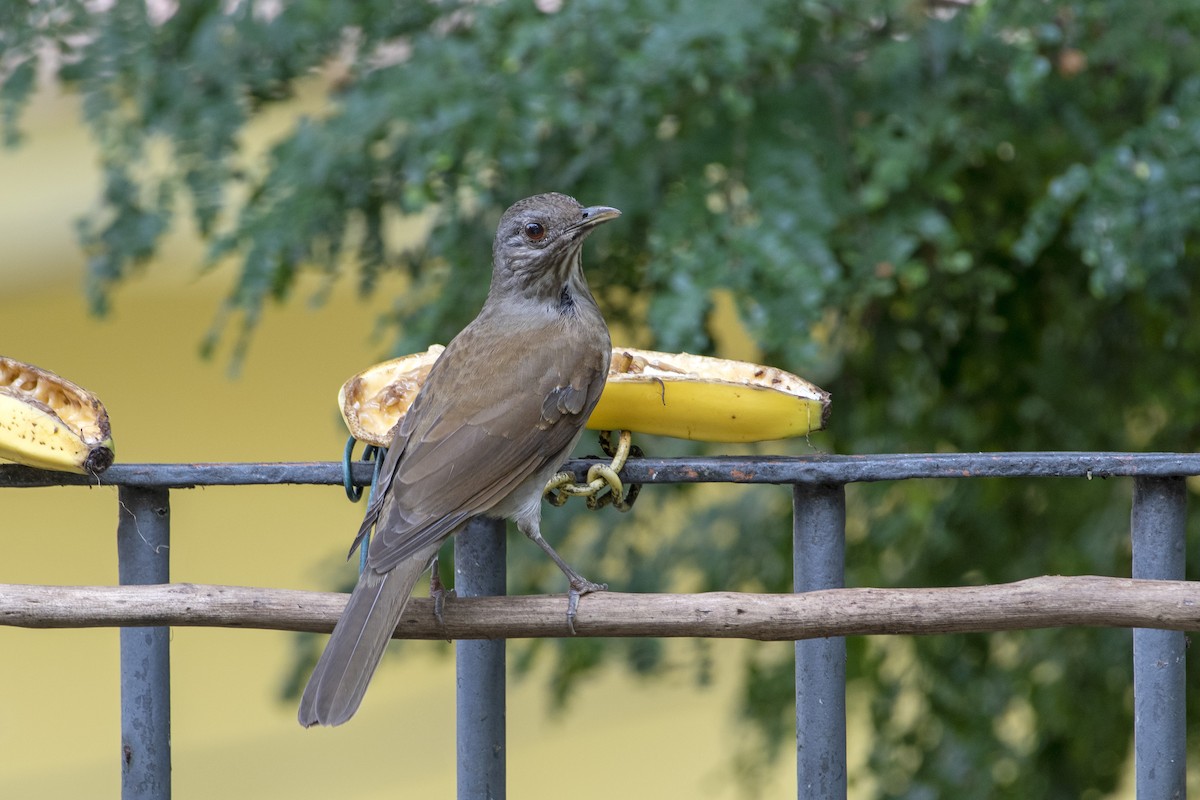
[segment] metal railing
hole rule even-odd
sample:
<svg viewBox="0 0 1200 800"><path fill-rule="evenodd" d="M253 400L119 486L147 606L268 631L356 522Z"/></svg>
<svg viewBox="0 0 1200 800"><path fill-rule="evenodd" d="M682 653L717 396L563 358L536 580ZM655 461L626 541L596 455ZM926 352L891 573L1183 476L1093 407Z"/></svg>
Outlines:
<svg viewBox="0 0 1200 800"><path fill-rule="evenodd" d="M847 483L931 478L1128 477L1134 481L1131 521L1133 579L1180 580L1184 578L1187 476L1200 475L1200 455L1160 453L988 453L956 454L664 459L629 460L622 474L627 481L646 484L712 482L786 484L793 488L794 592L841 588L844 581L845 487ZM117 464L97 478L0 465L0 488L64 485L115 485L119 487L118 559L121 584L165 584L169 579L170 490L201 486L285 484L342 484L342 465L337 463L256 464ZM1138 798L1184 798L1186 790L1185 632L1138 628L1133 631L1135 779ZM125 627L121 629L122 793L127 800L170 797L170 669L167 627ZM846 794L845 639L808 638L795 643L797 795L806 798L844 798ZM503 640L460 641L457 647L458 796L463 800L505 797L505 646ZM503 594L505 585L505 541L499 521L477 520L459 535L455 551L456 592L460 598ZM354 482L369 483L371 464L354 465ZM567 465L581 477L592 462L575 461ZM1200 629L1200 608L1193 626Z"/></svg>

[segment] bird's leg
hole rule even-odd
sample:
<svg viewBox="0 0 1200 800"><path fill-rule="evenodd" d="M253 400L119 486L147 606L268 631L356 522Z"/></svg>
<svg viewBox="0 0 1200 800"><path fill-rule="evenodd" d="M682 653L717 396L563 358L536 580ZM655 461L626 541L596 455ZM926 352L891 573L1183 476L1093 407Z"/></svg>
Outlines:
<svg viewBox="0 0 1200 800"><path fill-rule="evenodd" d="M607 590L607 584L597 584L586 579L562 559L543 537L540 532L540 521L536 518L518 522L518 528L550 557L568 579L569 583L567 621L571 634L575 633L574 625L580 597L585 594Z"/></svg>
<svg viewBox="0 0 1200 800"><path fill-rule="evenodd" d="M445 626L443 615L445 598L455 596L455 589L447 590L440 578L439 565L439 557L435 554L430 563L429 568L431 572L429 588L429 593L434 602L434 615L440 625Z"/></svg>

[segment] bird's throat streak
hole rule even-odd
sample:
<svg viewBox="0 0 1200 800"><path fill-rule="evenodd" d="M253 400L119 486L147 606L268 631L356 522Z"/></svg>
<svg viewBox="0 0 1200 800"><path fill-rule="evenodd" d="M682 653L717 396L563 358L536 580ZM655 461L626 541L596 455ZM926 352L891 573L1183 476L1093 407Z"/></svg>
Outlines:
<svg viewBox="0 0 1200 800"><path fill-rule="evenodd" d="M572 293L569 285L564 284L559 297L559 304L558 309L560 314L565 315L571 315L575 313L575 298Z"/></svg>

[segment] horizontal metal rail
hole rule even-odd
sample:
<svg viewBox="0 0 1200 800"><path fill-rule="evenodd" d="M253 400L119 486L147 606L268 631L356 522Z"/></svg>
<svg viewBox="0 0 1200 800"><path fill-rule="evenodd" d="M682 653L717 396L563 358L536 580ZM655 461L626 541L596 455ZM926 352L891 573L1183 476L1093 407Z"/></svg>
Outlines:
<svg viewBox="0 0 1200 800"><path fill-rule="evenodd" d="M821 592L844 584L845 484L914 479L1012 478L1134 478L1131 530L1134 578L1179 580L1184 574L1186 491L1183 478L1200 474L1200 453L1009 452L890 455L831 455L631 459L620 473L628 484L717 483L792 484L795 591ZM344 480L341 462L284 463L117 464L98 477L51 472L0 464L0 488L30 488L63 485L121 487L122 513L118 534L121 583L130 584L166 581L168 548L158 547L139 563L126 545L131 530L152 530L164 546L169 534L169 490L201 486L306 484L339 486ZM1186 733L1183 715L1185 638L1181 631L1134 629L1135 781L1139 798L1184 797L1186 782ZM122 636L123 798L166 798L170 793L168 629L159 627ZM796 643L797 791L805 798L845 798L846 789L844 639L830 636ZM459 799L504 798L504 649L500 641L465 646L459 667ZM503 592L505 564L492 550L500 524L488 521L468 542L455 572L466 593L477 596ZM372 464L353 464L353 482L363 486L371 481ZM565 466L581 478L595 461L578 459Z"/></svg>
<svg viewBox="0 0 1200 800"><path fill-rule="evenodd" d="M896 455L841 455L663 458L630 459L620 473L627 482L653 484L685 483L828 484L938 478L1036 478L1181 477L1200 475L1200 454L1152 453L1000 452L975 454L955 453ZM344 482L341 462L248 463L148 464L116 464L98 476L43 471L15 465L0 465L0 487L38 487L64 485L116 485L163 488L189 488L199 486L301 484L330 485ZM353 480L361 486L370 483L372 464L354 463ZM581 459L568 462L564 468L583 478L593 460Z"/></svg>

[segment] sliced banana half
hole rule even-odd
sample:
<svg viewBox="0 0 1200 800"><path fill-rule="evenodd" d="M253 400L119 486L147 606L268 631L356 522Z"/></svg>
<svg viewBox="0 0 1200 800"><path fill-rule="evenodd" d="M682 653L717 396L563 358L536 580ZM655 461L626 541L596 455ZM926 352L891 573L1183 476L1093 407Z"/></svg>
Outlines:
<svg viewBox="0 0 1200 800"><path fill-rule="evenodd" d="M0 459L43 469L96 474L108 468L114 462L114 450L108 414L98 397L75 384L44 369L0 355Z"/></svg>
<svg viewBox="0 0 1200 800"><path fill-rule="evenodd" d="M831 406L830 394L811 383L781 369L749 363L687 354L675 354L627 348L614 348L608 380L587 427L596 430L623 430L710 442L744 442L765 441L805 435L826 425ZM382 447L390 443L392 428L407 410L444 347L435 344L428 351L382 362L349 379L340 389L338 403L348 427L355 439Z"/></svg>
<svg viewBox="0 0 1200 800"><path fill-rule="evenodd" d="M795 375L773 367L684 353L676 354L615 347L605 389L586 426L598 430L624 430L685 439L716 442L744 442L765 441L801 436L825 427L831 407L830 393Z"/></svg>

